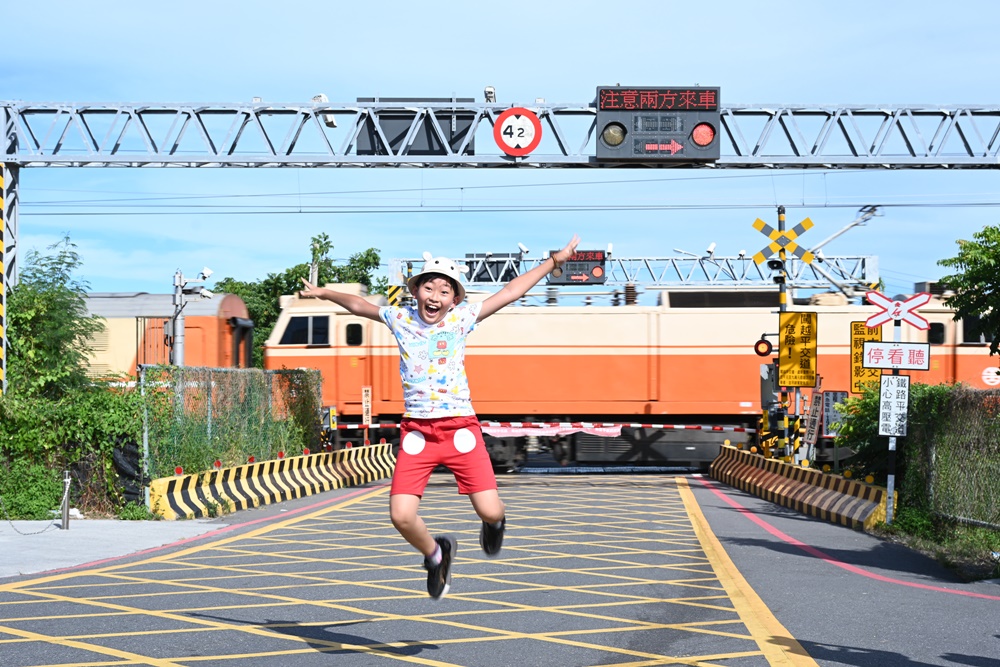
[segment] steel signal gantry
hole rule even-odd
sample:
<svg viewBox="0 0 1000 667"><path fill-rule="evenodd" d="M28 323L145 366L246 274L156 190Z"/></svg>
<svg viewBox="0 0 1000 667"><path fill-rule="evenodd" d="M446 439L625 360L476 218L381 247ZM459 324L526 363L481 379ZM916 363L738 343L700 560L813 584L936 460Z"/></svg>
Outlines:
<svg viewBox="0 0 1000 667"><path fill-rule="evenodd" d="M341 103L114 104L0 102L0 127L4 130L0 158L10 167L72 166L295 167L399 166L530 167L618 166L598 160L595 154L595 103L569 104L538 103L522 105L537 115L547 138L528 156L506 156L493 141L493 128L499 116L512 105L455 100L447 102L394 102L375 99L369 102ZM628 166L697 166L721 168L953 168L997 168L1000 163L1000 106L830 106L796 105L722 105L719 110L721 154L718 160L698 164L631 161Z"/></svg>
<svg viewBox="0 0 1000 667"><path fill-rule="evenodd" d="M726 257L712 255L703 257L681 256L658 258L622 258L613 256L607 259L605 285L620 286L632 284L650 288L745 289L762 290L776 288L770 272L746 256ZM833 286L852 295L863 294L879 281L878 257L874 256L824 256L821 260L810 263L793 258L786 261L787 283L789 287L803 289L828 289ZM512 277L545 262L547 258L521 258L517 256L498 258L482 254L459 262L469 265L470 285L502 285ZM394 259L389 262L390 276L409 276L422 265L424 259Z"/></svg>

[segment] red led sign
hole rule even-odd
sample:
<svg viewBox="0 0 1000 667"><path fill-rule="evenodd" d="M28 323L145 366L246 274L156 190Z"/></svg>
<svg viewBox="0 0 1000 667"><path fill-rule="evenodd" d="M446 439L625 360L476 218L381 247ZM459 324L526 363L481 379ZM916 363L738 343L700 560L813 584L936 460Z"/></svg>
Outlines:
<svg viewBox="0 0 1000 667"><path fill-rule="evenodd" d="M688 87L672 88L616 88L598 88L598 109L602 111L677 111L681 110L702 111L716 111L719 107L719 88L692 88Z"/></svg>
<svg viewBox="0 0 1000 667"><path fill-rule="evenodd" d="M576 251L566 262L585 262L594 261L603 262L606 258L606 253L602 250L586 250L582 251Z"/></svg>
<svg viewBox="0 0 1000 667"><path fill-rule="evenodd" d="M548 284L556 285L604 284L606 279L605 264L608 254L603 250L578 250L559 267L555 268L548 276ZM550 255L555 253L557 251L550 251Z"/></svg>

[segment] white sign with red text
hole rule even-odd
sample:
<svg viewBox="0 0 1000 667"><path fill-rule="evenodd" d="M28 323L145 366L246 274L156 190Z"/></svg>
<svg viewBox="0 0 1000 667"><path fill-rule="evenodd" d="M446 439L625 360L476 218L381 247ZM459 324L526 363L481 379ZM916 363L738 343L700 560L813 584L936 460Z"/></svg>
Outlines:
<svg viewBox="0 0 1000 667"><path fill-rule="evenodd" d="M929 370L930 358L930 343L912 343L892 342L864 341L862 364L864 368L881 369L922 370Z"/></svg>

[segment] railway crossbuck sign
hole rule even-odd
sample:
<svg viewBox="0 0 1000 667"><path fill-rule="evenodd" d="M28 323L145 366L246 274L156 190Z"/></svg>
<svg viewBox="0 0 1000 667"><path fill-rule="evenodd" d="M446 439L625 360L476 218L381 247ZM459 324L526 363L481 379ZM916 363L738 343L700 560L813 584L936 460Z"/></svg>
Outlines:
<svg viewBox="0 0 1000 667"><path fill-rule="evenodd" d="M868 301L882 310L867 319L865 324L869 327L876 327L893 320L904 321L921 330L928 330L929 322L914 311L919 307L924 305L931 299L931 295L925 292L916 294L903 301L892 299L876 291L870 291L865 294Z"/></svg>
<svg viewBox="0 0 1000 667"><path fill-rule="evenodd" d="M798 237L813 226L811 219L806 218L791 230L786 232L776 230L758 218L753 222L753 227L771 239L771 243L753 256L753 261L757 264L761 264L769 257L782 249L792 253L806 263L811 263L814 258L814 254L798 245L795 241Z"/></svg>

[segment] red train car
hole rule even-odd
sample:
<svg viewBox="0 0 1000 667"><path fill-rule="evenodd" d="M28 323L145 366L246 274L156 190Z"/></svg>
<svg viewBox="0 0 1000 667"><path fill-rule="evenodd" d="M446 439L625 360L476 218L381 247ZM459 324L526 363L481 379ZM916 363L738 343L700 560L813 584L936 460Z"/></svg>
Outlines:
<svg viewBox="0 0 1000 667"><path fill-rule="evenodd" d="M91 340L90 375L96 377L125 374L134 376L140 364L171 364L170 323L174 315L173 295L140 293L91 293L86 296L87 314L100 316L105 328ZM232 294L217 294L210 300L190 300L184 307L185 325L185 365L209 367L250 367L252 360L252 324L246 305L240 297Z"/></svg>

